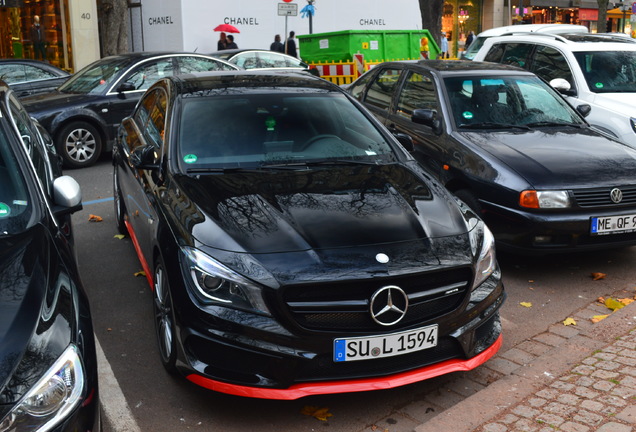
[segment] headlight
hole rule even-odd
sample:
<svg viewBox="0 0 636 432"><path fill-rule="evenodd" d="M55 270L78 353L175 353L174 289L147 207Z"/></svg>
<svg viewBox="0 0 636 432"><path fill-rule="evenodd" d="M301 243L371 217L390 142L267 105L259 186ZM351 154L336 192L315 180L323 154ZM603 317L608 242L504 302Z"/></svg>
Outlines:
<svg viewBox="0 0 636 432"><path fill-rule="evenodd" d="M519 202L521 207L538 209L555 208L569 208L571 205L569 195L567 191L543 191L527 190L520 193Z"/></svg>
<svg viewBox="0 0 636 432"><path fill-rule="evenodd" d="M270 314L262 296L262 289L244 277L226 267L209 256L194 248L185 247L181 249L186 257L186 270L190 275L197 292L197 296L204 302L213 303L266 314Z"/></svg>
<svg viewBox="0 0 636 432"><path fill-rule="evenodd" d="M472 228L469 232L470 241L473 254L476 258L475 269L475 279L473 288L477 287L493 273L497 267L495 251L495 242L493 234L483 221L476 219L471 219L471 224Z"/></svg>
<svg viewBox="0 0 636 432"><path fill-rule="evenodd" d="M0 423L0 432L13 432L32 431L45 432L50 430L66 419L69 414L80 402L84 386L84 375L83 366L77 348L71 344L46 373L20 401L16 406Z"/></svg>

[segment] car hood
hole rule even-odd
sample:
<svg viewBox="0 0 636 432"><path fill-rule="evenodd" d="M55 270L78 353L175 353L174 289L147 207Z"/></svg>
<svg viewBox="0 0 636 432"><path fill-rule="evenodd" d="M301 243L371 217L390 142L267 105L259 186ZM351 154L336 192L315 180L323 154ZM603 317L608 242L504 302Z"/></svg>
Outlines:
<svg viewBox="0 0 636 432"><path fill-rule="evenodd" d="M593 94L592 99L590 102L599 105L615 112L621 113L623 115L628 115L632 117L636 117L636 94L633 92L627 92L623 93L609 93Z"/></svg>
<svg viewBox="0 0 636 432"><path fill-rule="evenodd" d="M80 106L87 105L104 98L102 95L63 93L55 90L50 92L34 95L21 99L21 102L29 113L37 117L37 114L41 112L54 111L59 111L67 107L74 106Z"/></svg>
<svg viewBox="0 0 636 432"><path fill-rule="evenodd" d="M183 176L177 179L180 189L195 206L186 212L180 210L180 227L192 234L195 243L215 250L214 255L231 267L245 274L249 266L240 255L249 254L279 281L295 273L305 273L303 278L333 277L333 273L342 272L370 271L363 262L371 260L377 265L375 254L385 252L401 269L419 267L431 262L471 262L465 252L471 249L466 243L467 224L465 215L455 203L454 199L439 186L424 180L424 176L400 164L380 166L361 166L297 171L204 175L197 178ZM177 200L179 192L173 193Z"/></svg>
<svg viewBox="0 0 636 432"><path fill-rule="evenodd" d="M19 399L44 373L69 344L71 336L71 326L69 322L71 303L61 288L63 284L59 275L60 264L55 247L46 229L39 223L22 234L0 238L0 405L13 403Z"/></svg>
<svg viewBox="0 0 636 432"><path fill-rule="evenodd" d="M563 129L553 130L546 129L527 132L501 132L479 133L471 132L459 133L463 138L475 144L503 163L511 170L522 176L529 185L537 189L572 187L580 188L622 184L633 184L636 170L636 151L626 146L588 129Z"/></svg>

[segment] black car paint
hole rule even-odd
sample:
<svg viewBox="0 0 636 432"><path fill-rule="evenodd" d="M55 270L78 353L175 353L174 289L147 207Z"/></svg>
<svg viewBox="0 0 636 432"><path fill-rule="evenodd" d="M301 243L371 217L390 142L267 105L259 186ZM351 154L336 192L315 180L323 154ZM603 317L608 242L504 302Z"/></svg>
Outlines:
<svg viewBox="0 0 636 432"><path fill-rule="evenodd" d="M55 89L65 82L71 75L67 72L52 65L41 61L25 59L0 59L0 67L7 64L16 65L22 65L41 69L57 77L51 78L31 80L15 82L9 82L4 76L0 76L0 78L7 82L15 93L17 97L22 98L32 95L49 92Z"/></svg>
<svg viewBox="0 0 636 432"><path fill-rule="evenodd" d="M69 345L74 345L78 350L83 365L85 382L81 395L81 402L67 416L63 421L50 430L56 432L101 430L96 349L88 299L80 278L70 232L66 232L69 214L80 209L81 205L72 209L55 205L44 196L25 152L20 149L24 145L17 136L9 132L7 136L16 153L21 170L28 188L40 199L33 203L33 214L28 228L20 233L0 232L0 421L5 417L42 376ZM0 86L1 109L0 126L7 131L14 131L4 104L8 88Z"/></svg>
<svg viewBox="0 0 636 432"><path fill-rule="evenodd" d="M519 193L524 190L552 190L626 186L633 184L636 165L636 151L583 124L581 127L537 128L533 130L495 129L480 131L467 131L457 128L450 115L450 105L442 79L451 76L473 76L486 73L496 78L508 74L529 74L524 70L505 65L463 61L413 61L408 62L389 62L379 65L360 78L360 86L367 88L375 76L386 68L420 73L431 78L435 82L437 102L441 109L437 114L439 127L424 125L396 113L397 100L403 80L394 88L390 109L384 110L369 104L364 104L391 132L406 134L412 138L415 149L413 154L417 160L452 192L467 191L478 198L482 217L494 233L500 248L522 253L538 254L571 250L599 249L636 244L636 234L591 237L585 234L590 230L589 209L576 208L538 211L519 207ZM599 217L634 213L635 207L628 208L597 208L592 215ZM532 237L544 234L553 235L560 240L554 245L538 246L532 243ZM347 90L355 89L356 81Z"/></svg>
<svg viewBox="0 0 636 432"><path fill-rule="evenodd" d="M500 330L496 313L504 298L499 270L472 294L464 289L448 296L444 306L423 320L414 318L392 332L438 322L444 347L458 343L455 351L430 353L427 359L415 355L400 359L397 365L377 360L349 365L317 375L308 369L331 363L332 340L343 331L323 331L295 323L294 313L281 305L297 292L346 291L348 286L365 284L372 290L392 281L409 279L425 271L441 274L452 268L456 274L471 274L475 257L470 257L466 223L473 213L466 207L457 207L455 199L392 140L398 160L394 164L318 168L309 170L206 173L185 175L173 173L179 163L170 144L173 131L166 130L165 149L159 159L146 160L131 118L123 121L113 153L117 182L116 192L125 198L130 233L148 275L160 263L166 267L177 326L177 369L186 376L199 375L246 387L285 389L299 382L379 377L454 358L471 358L495 342ZM195 247L263 287L266 301L273 309L272 316L206 303L191 288L190 275L183 270L181 247ZM335 91L331 84L293 75L273 80L269 74L245 74L252 82L236 92L278 88L308 86ZM184 76L160 81L153 88L164 86L168 95L207 93ZM345 334L368 335L387 331L370 325L362 328L345 330ZM479 325L489 334L480 336L485 345L475 345L472 334ZM374 258L380 251L392 257L391 262L383 265ZM166 121L175 122L170 114L178 102L168 102ZM259 397L257 389L250 395Z"/></svg>

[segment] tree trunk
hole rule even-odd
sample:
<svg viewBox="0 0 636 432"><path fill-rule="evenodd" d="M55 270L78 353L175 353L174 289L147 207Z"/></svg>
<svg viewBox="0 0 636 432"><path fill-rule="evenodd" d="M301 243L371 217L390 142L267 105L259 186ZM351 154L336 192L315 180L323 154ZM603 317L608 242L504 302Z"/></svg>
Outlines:
<svg viewBox="0 0 636 432"><path fill-rule="evenodd" d="M441 31L441 22L444 0L419 0L422 23L422 28L428 30L434 37L438 45L440 45Z"/></svg>
<svg viewBox="0 0 636 432"><path fill-rule="evenodd" d="M602 33L607 32L607 12L609 0L597 0L598 6L598 11L597 32Z"/></svg>
<svg viewBox="0 0 636 432"><path fill-rule="evenodd" d="M128 40L129 18L127 0L98 0L98 11L101 52L102 57L129 52Z"/></svg>

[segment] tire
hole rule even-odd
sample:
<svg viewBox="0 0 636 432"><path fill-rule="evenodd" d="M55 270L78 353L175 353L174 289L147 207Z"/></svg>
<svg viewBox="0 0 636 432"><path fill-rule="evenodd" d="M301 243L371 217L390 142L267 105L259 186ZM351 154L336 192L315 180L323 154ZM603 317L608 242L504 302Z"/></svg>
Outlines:
<svg viewBox="0 0 636 432"><path fill-rule="evenodd" d="M80 121L70 123L62 128L58 135L56 144L60 154L63 159L65 168L79 168L91 166L97 161L100 156L102 149L102 139L98 130L92 125L86 122Z"/></svg>
<svg viewBox="0 0 636 432"><path fill-rule="evenodd" d="M120 234L128 234L128 231L125 222L127 215L119 183L118 176L118 167L115 165L113 173L113 186L114 208L115 218L117 229Z"/></svg>
<svg viewBox="0 0 636 432"><path fill-rule="evenodd" d="M474 212L481 217L482 211L481 205L476 197L470 190L466 189L462 189L455 192L455 196L465 203Z"/></svg>
<svg viewBox="0 0 636 432"><path fill-rule="evenodd" d="M172 300L166 270L160 257L159 260L155 266L154 283L153 309L154 313L155 329L161 361L164 367L170 374L176 374L176 365L177 352L176 345L176 327Z"/></svg>

